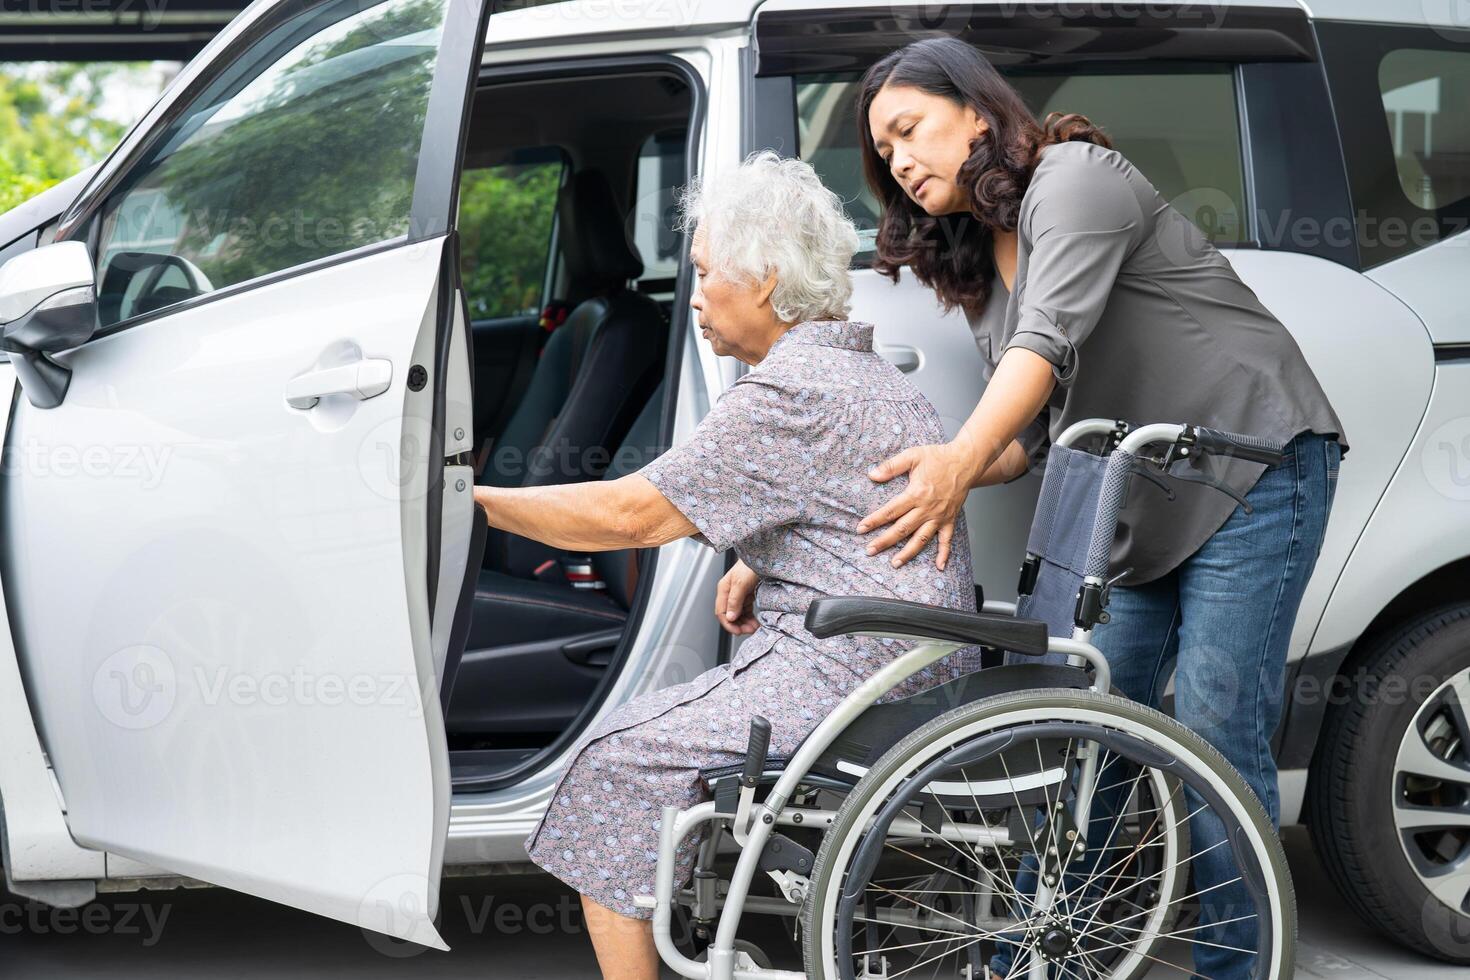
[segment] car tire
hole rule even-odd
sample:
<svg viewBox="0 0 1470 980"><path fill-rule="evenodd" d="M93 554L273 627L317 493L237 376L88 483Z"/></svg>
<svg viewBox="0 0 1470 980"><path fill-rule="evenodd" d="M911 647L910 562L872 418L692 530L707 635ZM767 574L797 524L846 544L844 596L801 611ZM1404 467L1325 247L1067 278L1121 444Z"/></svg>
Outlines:
<svg viewBox="0 0 1470 980"><path fill-rule="evenodd" d="M1369 638L1339 677L1311 768L1307 805L1308 826L1326 871L1347 903L1370 925L1401 944L1448 962L1470 964L1470 801L1470 668L1470 603L1441 607ZM1410 754L1427 747L1448 765ZM1447 696L1460 703L1458 720ZM1446 824L1436 824L1442 811Z"/></svg>

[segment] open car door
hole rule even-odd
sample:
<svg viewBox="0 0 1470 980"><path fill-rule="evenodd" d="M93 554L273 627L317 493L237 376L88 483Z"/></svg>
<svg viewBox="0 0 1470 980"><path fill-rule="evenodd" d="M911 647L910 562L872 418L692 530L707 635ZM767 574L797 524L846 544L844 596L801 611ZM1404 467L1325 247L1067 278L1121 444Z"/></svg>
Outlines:
<svg viewBox="0 0 1470 980"><path fill-rule="evenodd" d="M85 342L32 359L11 407L6 450L33 461L3 470L6 595L29 698L62 793L72 834L84 845L423 944L445 948L433 925L451 795L438 683L459 584L471 512L469 361L452 226L468 102L480 60L489 0L258 0L207 46L100 170L60 223L58 248L87 243L96 285L96 326Z"/></svg>

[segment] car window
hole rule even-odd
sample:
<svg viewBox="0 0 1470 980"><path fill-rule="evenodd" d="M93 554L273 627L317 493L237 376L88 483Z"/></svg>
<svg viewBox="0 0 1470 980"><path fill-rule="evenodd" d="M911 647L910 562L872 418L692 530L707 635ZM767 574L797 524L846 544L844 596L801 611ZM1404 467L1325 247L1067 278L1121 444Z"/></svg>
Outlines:
<svg viewBox="0 0 1470 980"><path fill-rule="evenodd" d="M1243 163L1233 75L1223 69L1167 73L1090 73L1007 75L1038 119L1053 111L1083 113L1110 135L1116 149L1137 166L1167 200L1203 229L1216 244L1235 244L1245 240ZM851 75L798 75L796 87L799 152L843 199L860 230L865 251L871 249L879 211L862 177L855 113L858 79Z"/></svg>
<svg viewBox="0 0 1470 980"><path fill-rule="evenodd" d="M328 0L283 23L238 56L163 131L102 211L98 250L99 321L103 327L196 296L356 248L402 237L408 232L414 180L447 0Z"/></svg>
<svg viewBox="0 0 1470 980"><path fill-rule="evenodd" d="M544 147L517 152L510 161L464 169L461 185L458 226L461 234L461 274L472 320L536 314L541 308L555 220L557 198L567 170L565 153L558 147Z"/></svg>
<svg viewBox="0 0 1470 980"><path fill-rule="evenodd" d="M1352 201L1357 243L1363 268L1372 268L1464 232L1470 227L1470 117L1464 109L1470 100L1470 31L1409 25L1368 24L1325 21L1317 25Z"/></svg>
<svg viewBox="0 0 1470 980"><path fill-rule="evenodd" d="M642 281L671 280L676 276L681 258L682 240L675 227L675 191L684 180L686 131L681 128L655 134L645 141L639 153L632 220L634 242L644 263ZM666 292L672 293L672 285Z"/></svg>
<svg viewBox="0 0 1470 980"><path fill-rule="evenodd" d="M1412 205L1427 211L1436 211L1470 197L1470 112L1470 53L1448 50L1402 49L1388 52L1378 66L1378 84L1391 141L1400 190Z"/></svg>

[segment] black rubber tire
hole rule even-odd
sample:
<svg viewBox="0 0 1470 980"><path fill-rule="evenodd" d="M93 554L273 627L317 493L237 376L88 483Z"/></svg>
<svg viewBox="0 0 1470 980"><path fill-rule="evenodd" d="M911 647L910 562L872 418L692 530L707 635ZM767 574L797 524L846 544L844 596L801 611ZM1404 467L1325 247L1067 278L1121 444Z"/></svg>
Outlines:
<svg viewBox="0 0 1470 980"><path fill-rule="evenodd" d="M1296 906L1290 872L1278 835L1262 805L1228 761L1198 735L1162 713L1122 697L1083 690L1042 689L992 696L939 716L901 740L878 761L847 796L822 841L810 880L811 886L802 912L804 965L807 978L824 978L826 966L819 948L821 901L834 874L840 874L834 855L846 835L861 831L854 826L866 804L888 778L908 764L913 753L979 720L1019 708L1037 708L1054 712L1056 720L1071 720L1079 710L1099 710L1149 726L1192 747L1197 757L1228 785L1243 805L1268 851L1265 871L1273 877L1284 906L1282 973L1262 980L1291 980L1294 974L1296 935Z"/></svg>
<svg viewBox="0 0 1470 980"><path fill-rule="evenodd" d="M1345 699L1328 710L1311 767L1307 797L1307 822L1315 847L1335 888L1366 924L1404 946L1447 962L1470 965L1470 916L1458 914L1433 898L1410 866L1398 841L1391 807L1398 745L1428 692L1402 697L1363 697L1368 691L1382 691L1385 678L1401 678L1411 695L1415 678L1434 677L1437 684L1470 665L1470 603L1440 607L1369 639L1349 659L1342 675L1348 682Z"/></svg>

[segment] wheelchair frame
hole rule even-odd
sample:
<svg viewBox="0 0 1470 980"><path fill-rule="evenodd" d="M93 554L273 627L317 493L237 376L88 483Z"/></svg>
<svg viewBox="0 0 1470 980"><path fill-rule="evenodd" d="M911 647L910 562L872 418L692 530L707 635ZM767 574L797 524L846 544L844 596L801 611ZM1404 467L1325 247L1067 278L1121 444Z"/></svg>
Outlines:
<svg viewBox="0 0 1470 980"><path fill-rule="evenodd" d="M786 900L748 895L767 845L777 826L831 826L835 811L787 808L820 756L861 715L905 679L954 651L983 642L973 639L956 641L889 630L852 630L844 633L918 641L917 645L883 667L849 693L798 747L762 802L755 802L757 779L765 764L765 745L756 750L754 737L735 817L719 812L717 801L704 802L682 811L672 806L662 809L654 896L636 896L638 906L653 909L653 934L661 960L681 976L703 980L803 980L805 973L760 967L735 941L744 910L796 916L807 897L806 881L786 871L770 871ZM1263 459L1280 449L1256 438L1169 423L1145 425L1130 432L1126 422L1094 418L1073 424L1055 443L1067 447L1088 436L1111 435L1114 443L1099 501L1078 608L1090 598L1090 616L1080 616L1071 637L1046 635L1046 653L1064 655L1069 666L1092 669L1091 691L1107 693L1111 685L1108 661L1090 641L1093 623L1106 620L1108 558L1123 495L1135 459L1149 445L1164 442L1200 447L1200 452L1226 450L1245 457ZM715 881L694 881L695 903L719 909L718 925L705 962L692 960L676 947L673 932L675 850L679 843L705 823L712 829L701 850L699 867L710 866L726 821L741 852L721 903ZM1087 827L1097 775L1097 746L1092 744L1080 759L1075 825ZM954 828L938 833L976 844L1005 846L1013 843L1005 828ZM903 836L937 834L914 819L899 818L891 829ZM1016 617L1015 603L986 600L980 612ZM1037 907L1043 911L1051 906L1056 890L1041 879L1037 882Z"/></svg>

